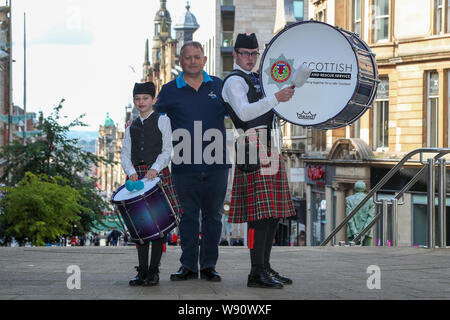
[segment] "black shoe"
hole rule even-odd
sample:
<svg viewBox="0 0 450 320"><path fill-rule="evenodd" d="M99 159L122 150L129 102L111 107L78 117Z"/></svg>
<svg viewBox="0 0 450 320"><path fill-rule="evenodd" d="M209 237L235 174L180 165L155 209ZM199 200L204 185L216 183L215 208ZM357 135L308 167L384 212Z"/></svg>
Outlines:
<svg viewBox="0 0 450 320"><path fill-rule="evenodd" d="M280 282L274 279L265 272L261 271L254 274L250 274L248 275L248 279L247 286L250 287L265 288L282 289L284 285Z"/></svg>
<svg viewBox="0 0 450 320"><path fill-rule="evenodd" d="M266 273L270 275L273 279L278 281L282 283L283 285L286 284L291 284L293 283L291 279L288 278L279 274L279 273L272 269L271 268L267 268L266 271Z"/></svg>
<svg viewBox="0 0 450 320"><path fill-rule="evenodd" d="M148 271L146 278L144 279L143 286L154 286L159 284L159 272L158 268L154 269L150 268Z"/></svg>
<svg viewBox="0 0 450 320"><path fill-rule="evenodd" d="M129 281L129 285L132 286L138 286L143 284L145 279L147 275L147 268L141 267L137 267L137 266L135 267L138 273L134 278Z"/></svg>
<svg viewBox="0 0 450 320"><path fill-rule="evenodd" d="M205 279L208 281L219 282L221 281L221 277L220 276L215 270L213 267L209 267L211 268L206 268L200 271L200 275L201 279Z"/></svg>
<svg viewBox="0 0 450 320"><path fill-rule="evenodd" d="M195 272L190 270L183 266L181 266L179 270L175 273L170 275L170 280L175 281L185 280L192 279L198 279L198 272Z"/></svg>

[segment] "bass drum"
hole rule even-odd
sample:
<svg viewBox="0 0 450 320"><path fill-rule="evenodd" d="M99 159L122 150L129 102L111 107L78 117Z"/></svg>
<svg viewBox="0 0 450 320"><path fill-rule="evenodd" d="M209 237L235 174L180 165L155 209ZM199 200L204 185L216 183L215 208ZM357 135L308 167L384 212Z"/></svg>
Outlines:
<svg viewBox="0 0 450 320"><path fill-rule="evenodd" d="M264 51L260 65L260 77L262 90L265 95L271 95L293 83L293 74L300 65L305 64L312 70L311 76L303 86L295 89L295 93L292 99L287 102L282 102L273 110L280 118L297 125L322 129L334 129L346 126L360 118L371 105L375 97L379 80L374 55L370 49L358 35L332 26L323 22L311 21L305 21L288 26L277 34L271 41Z"/></svg>

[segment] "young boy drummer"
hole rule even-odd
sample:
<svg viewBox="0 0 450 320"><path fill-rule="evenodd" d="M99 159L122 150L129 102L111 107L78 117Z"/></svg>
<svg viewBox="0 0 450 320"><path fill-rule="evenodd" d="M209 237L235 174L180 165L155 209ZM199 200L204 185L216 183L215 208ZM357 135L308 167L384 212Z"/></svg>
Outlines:
<svg viewBox="0 0 450 320"><path fill-rule="evenodd" d="M139 112L139 117L134 120L126 129L121 154L121 164L129 179L134 182L143 177L151 180L159 175L165 191L176 214L181 214L181 208L171 180L171 176L167 167L171 159L172 145L172 133L170 119L166 116L160 115L153 111L153 100L155 96L155 85L151 82L144 83L136 83L133 90L133 96L134 104ZM138 272L137 276L129 281L130 286L142 285L146 286L157 285L159 282L159 267L165 241L165 237L152 241L152 246L150 264L148 263L149 253L149 243L143 244L137 244L139 266L136 268Z"/></svg>

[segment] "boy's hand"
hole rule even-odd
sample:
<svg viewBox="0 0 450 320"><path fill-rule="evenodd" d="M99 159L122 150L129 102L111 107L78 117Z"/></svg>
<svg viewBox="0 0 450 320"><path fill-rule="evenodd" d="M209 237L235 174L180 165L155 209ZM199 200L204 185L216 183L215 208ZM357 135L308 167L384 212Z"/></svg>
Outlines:
<svg viewBox="0 0 450 320"><path fill-rule="evenodd" d="M134 182L138 180L138 175L136 174L134 174L130 176L130 177L128 178Z"/></svg>
<svg viewBox="0 0 450 320"><path fill-rule="evenodd" d="M149 171L147 172L145 177L150 180L153 180L158 174L159 173L155 170L153 169L149 169L151 170L147 170Z"/></svg>

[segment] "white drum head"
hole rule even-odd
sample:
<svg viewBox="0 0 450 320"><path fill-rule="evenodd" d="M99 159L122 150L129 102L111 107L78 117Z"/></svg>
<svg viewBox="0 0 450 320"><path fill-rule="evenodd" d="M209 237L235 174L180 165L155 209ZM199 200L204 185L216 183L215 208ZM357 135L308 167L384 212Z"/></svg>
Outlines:
<svg viewBox="0 0 450 320"><path fill-rule="evenodd" d="M137 190L129 191L124 187L116 194L114 196L112 200L117 202L120 201L129 200L141 195L153 188L160 180L157 176L154 180L150 180L146 178L140 179L142 180L144 184L144 188L138 191Z"/></svg>
<svg viewBox="0 0 450 320"><path fill-rule="evenodd" d="M295 94L290 101L280 103L274 110L280 117L294 124L305 126L312 126L321 124L333 118L343 110L354 95L359 71L356 55L346 37L332 26L319 22L310 21L296 24L288 27L274 37L265 51L261 61L260 72L262 79L261 83L263 92L267 97L292 84L292 79L296 69L302 64L306 64L312 71L310 78L301 88L295 88Z"/></svg>

